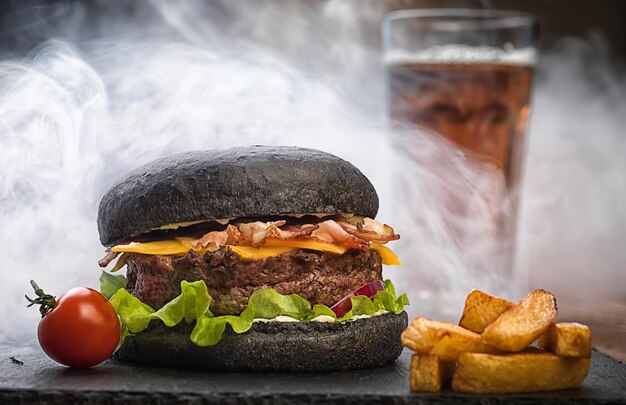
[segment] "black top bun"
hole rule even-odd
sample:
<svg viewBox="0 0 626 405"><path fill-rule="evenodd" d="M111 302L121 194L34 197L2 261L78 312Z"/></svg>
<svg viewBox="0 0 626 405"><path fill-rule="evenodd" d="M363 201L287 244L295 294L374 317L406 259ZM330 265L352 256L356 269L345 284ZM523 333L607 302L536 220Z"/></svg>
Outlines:
<svg viewBox="0 0 626 405"><path fill-rule="evenodd" d="M248 332L236 335L228 325L221 340L214 346L200 347L191 342L189 337L194 324L181 323L173 327L167 327L156 321L151 322L147 330L126 338L115 356L118 360L155 366L224 371L242 371L319 372L360 369L381 366L395 361L403 350L400 340L401 333L407 327L408 319L406 312L397 315L390 313L369 318L337 323L311 322L286 322L254 323Z"/></svg>
<svg viewBox="0 0 626 405"><path fill-rule="evenodd" d="M132 171L113 185L105 194L100 203L97 222L101 242L106 246L169 224L184 222L228 218L321 213L333 214L348 213L374 218L378 210L378 197L374 188L367 178L353 165L331 154L312 149L293 147L250 146L219 150L196 151L177 154L153 161Z"/></svg>

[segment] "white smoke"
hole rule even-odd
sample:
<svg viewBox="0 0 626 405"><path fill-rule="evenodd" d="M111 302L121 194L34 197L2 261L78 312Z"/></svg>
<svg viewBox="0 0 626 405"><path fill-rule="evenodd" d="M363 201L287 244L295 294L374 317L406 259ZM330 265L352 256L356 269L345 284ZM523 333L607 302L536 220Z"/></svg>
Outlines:
<svg viewBox="0 0 626 405"><path fill-rule="evenodd" d="M529 276L531 285L551 290L565 302L580 311L589 310L605 314L608 301L621 307L622 315L626 307L626 250L623 245L626 240L626 140L624 133L626 121L626 71L603 51L604 43L600 37L593 37L588 41L565 39L543 57L538 77L529 137L525 182L522 198L518 262L519 269Z"/></svg>
<svg viewBox="0 0 626 405"><path fill-rule="evenodd" d="M404 268L387 268L386 273L417 303L429 301L428 288L467 292L470 288L500 289L494 268L485 273L467 264L473 253L455 247L442 218L448 213L438 205L437 192L461 199L470 195L475 219L467 224L479 253L489 237L490 217L484 194L502 181L434 135L414 132L398 147L390 142L384 110L384 72L377 38L382 9L377 1L355 9L347 0L279 7L274 2L223 2L207 5L197 2L151 2L149 20L136 19L124 24L90 26L88 41L81 40L85 11L79 5L68 11L72 26L63 28L66 40L51 40L39 46L26 59L0 62L0 230L1 284L0 331L17 318L37 318L37 311L25 309L23 293L30 293L28 280L35 279L50 292L60 293L76 285L97 286L99 271L96 262L102 255L95 222L99 198L120 175L149 160L179 151L254 144L297 145L322 149L350 160L372 180L382 200L379 219L393 225L403 237L396 250L405 262ZM539 89L530 140L528 184L524 200L529 223L524 225L521 268L533 275L538 262L550 264L552 270L570 262L576 275L584 275L597 246L585 250L577 262L571 252L562 250L568 238L556 237L559 229L577 230L576 248L600 234L607 238L604 283L611 286L612 269L626 261L618 247L620 232L615 217L623 219L624 193L619 187L621 163L614 162L624 143L605 144L614 137L615 109L600 113L607 125L592 136L572 124L571 133L538 129L542 119L556 129L569 120L569 114L542 116L542 112L558 110L563 98L573 95ZM589 217L580 217L580 195L572 209L563 210L559 201L570 186L588 189ZM566 150L563 161L570 165L553 171L556 150ZM538 186L551 177L543 172L547 169L561 188ZM543 238L527 238L536 226L544 227ZM591 193L603 190L615 201L611 213L609 199ZM594 110L588 110L587 125L597 122ZM411 314L434 310L414 304ZM535 136L534 132L549 133L551 141ZM454 296L450 303L458 314L459 301ZM584 175L570 176L572 164ZM594 136L604 137L602 146L595 145ZM541 280L550 288L558 278ZM596 172L608 184L598 185Z"/></svg>

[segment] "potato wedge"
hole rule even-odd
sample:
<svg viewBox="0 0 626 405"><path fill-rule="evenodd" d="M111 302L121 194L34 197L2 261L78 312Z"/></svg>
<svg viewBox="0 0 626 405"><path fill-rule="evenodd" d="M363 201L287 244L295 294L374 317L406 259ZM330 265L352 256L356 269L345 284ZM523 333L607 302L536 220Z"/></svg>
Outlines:
<svg viewBox="0 0 626 405"><path fill-rule="evenodd" d="M561 357L586 358L590 357L591 353L591 331L588 326L576 323L556 323L549 328L543 336L541 336L538 342L538 346Z"/></svg>
<svg viewBox="0 0 626 405"><path fill-rule="evenodd" d="M470 393L512 393L544 391L578 387L587 376L590 366L591 359L560 358L552 353L524 352L499 355L472 353L465 353L459 356L452 380L452 388L458 391Z"/></svg>
<svg viewBox="0 0 626 405"><path fill-rule="evenodd" d="M462 353L467 352L494 353L498 353L499 351L482 343L481 336L473 332L451 323L435 321L425 318L419 317L415 319L401 335L401 341L403 345L421 354L431 354L439 356L442 360L453 361Z"/></svg>
<svg viewBox="0 0 626 405"><path fill-rule="evenodd" d="M484 344L506 351L513 352L521 351L538 338L553 324L557 316L556 299L551 293L541 289L533 291L516 305L505 312L492 323L486 327L482 334L482 340Z"/></svg>
<svg viewBox="0 0 626 405"><path fill-rule="evenodd" d="M410 377L410 385L411 391L418 392L439 392L443 386L449 383L454 367L454 363L441 360L438 356L432 355L414 354L411 360Z"/></svg>
<svg viewBox="0 0 626 405"><path fill-rule="evenodd" d="M466 298L464 309L460 320L459 325L467 329L477 333L482 333L485 328L499 317L503 313L515 305L507 300L487 294L478 290L473 290Z"/></svg>

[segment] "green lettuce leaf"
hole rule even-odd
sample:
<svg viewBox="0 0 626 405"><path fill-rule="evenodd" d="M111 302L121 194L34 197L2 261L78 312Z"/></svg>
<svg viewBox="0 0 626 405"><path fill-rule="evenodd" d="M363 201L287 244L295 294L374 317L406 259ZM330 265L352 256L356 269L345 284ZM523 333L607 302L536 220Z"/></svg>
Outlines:
<svg viewBox="0 0 626 405"><path fill-rule="evenodd" d="M299 319L309 314L312 308L311 304L305 299L297 294L283 295L272 289L266 288L254 292L251 296L248 303L248 307L254 307L255 318L260 318L271 319L280 315L284 315Z"/></svg>
<svg viewBox="0 0 626 405"><path fill-rule="evenodd" d="M111 297L110 302L119 316L122 323L130 333L136 333L146 329L151 319L151 315L155 312L151 307L143 303L137 298L133 296L125 289L120 289Z"/></svg>
<svg viewBox="0 0 626 405"><path fill-rule="evenodd" d="M297 294L283 295L269 288L258 290L252 294L245 310L239 315L229 315L215 316L209 309L211 298L203 281L190 282L182 281L180 295L156 311L132 295L125 288L120 288L111 296L110 301L118 314L125 330L130 334L135 334L146 329L151 321L157 319L170 328L183 321L196 322L189 339L198 346L211 346L219 342L228 324L235 333L243 333L250 329L256 318L271 319L281 315L289 316L303 322L307 322L318 316L327 315L338 321L345 321L357 315L374 315L383 311L401 313L408 300L405 294L397 298L392 282L386 280L386 290L379 291L372 299L364 296L351 297L352 310L339 320L328 306L317 304L312 306L307 300Z"/></svg>
<svg viewBox="0 0 626 405"><path fill-rule="evenodd" d="M386 288L385 290L377 292L373 299L374 304L379 308L383 308L388 311L396 314L400 314L404 311L404 307L410 305L409 300L407 295L403 293L400 297L396 297L395 288L390 280L385 280Z"/></svg>
<svg viewBox="0 0 626 405"><path fill-rule="evenodd" d="M114 275L103 271L99 279L100 283L100 292L109 300L115 292L121 288L125 288L126 284L126 277L123 275Z"/></svg>
<svg viewBox="0 0 626 405"><path fill-rule="evenodd" d="M189 322L200 319L204 316L213 317L213 314L209 310L211 298L203 281L190 282L181 281L181 294L177 297L165 305L157 311L142 302L137 298L133 296L125 289L120 289L111 297L110 301L113 306L120 317L122 322L128 329L132 333L137 333L147 328L150 321L154 319L159 319L168 327L175 326L183 320Z"/></svg>
<svg viewBox="0 0 626 405"><path fill-rule="evenodd" d="M239 315L225 315L214 317L204 316L197 320L196 325L192 331L190 338L192 342L199 346L212 346L219 342L228 323L235 333L243 333L250 329L253 323L254 317L254 309L249 306Z"/></svg>
<svg viewBox="0 0 626 405"><path fill-rule="evenodd" d="M336 319L336 316L334 312L328 306L320 304L315 304L312 309L312 311L307 317L304 321L309 321L319 316L323 316L323 315L332 317L332 318Z"/></svg>

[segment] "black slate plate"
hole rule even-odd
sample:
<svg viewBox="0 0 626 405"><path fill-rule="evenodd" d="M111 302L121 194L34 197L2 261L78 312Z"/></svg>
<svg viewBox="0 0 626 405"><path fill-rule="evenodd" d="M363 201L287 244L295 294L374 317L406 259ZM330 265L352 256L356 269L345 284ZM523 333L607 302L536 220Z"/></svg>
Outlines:
<svg viewBox="0 0 626 405"><path fill-rule="evenodd" d="M44 402L50 404L91 403L95 404L122 403L167 403L171 402L196 403L334 403L348 404L381 403L418 403L422 404L457 403L491 404L502 403L536 404L541 403L591 403L595 404L626 403L626 365L594 350L592 356L592 367L588 377L579 389L532 394L479 396L455 393L447 391L440 394L423 394L411 393L408 387L410 352L406 349L398 361L389 366L367 370L321 374L272 374L206 373L134 366L112 361L108 361L93 369L79 370L59 366L42 353L33 334L16 333L5 335L0 344L0 404ZM21 361L23 365L12 362L11 355Z"/></svg>

